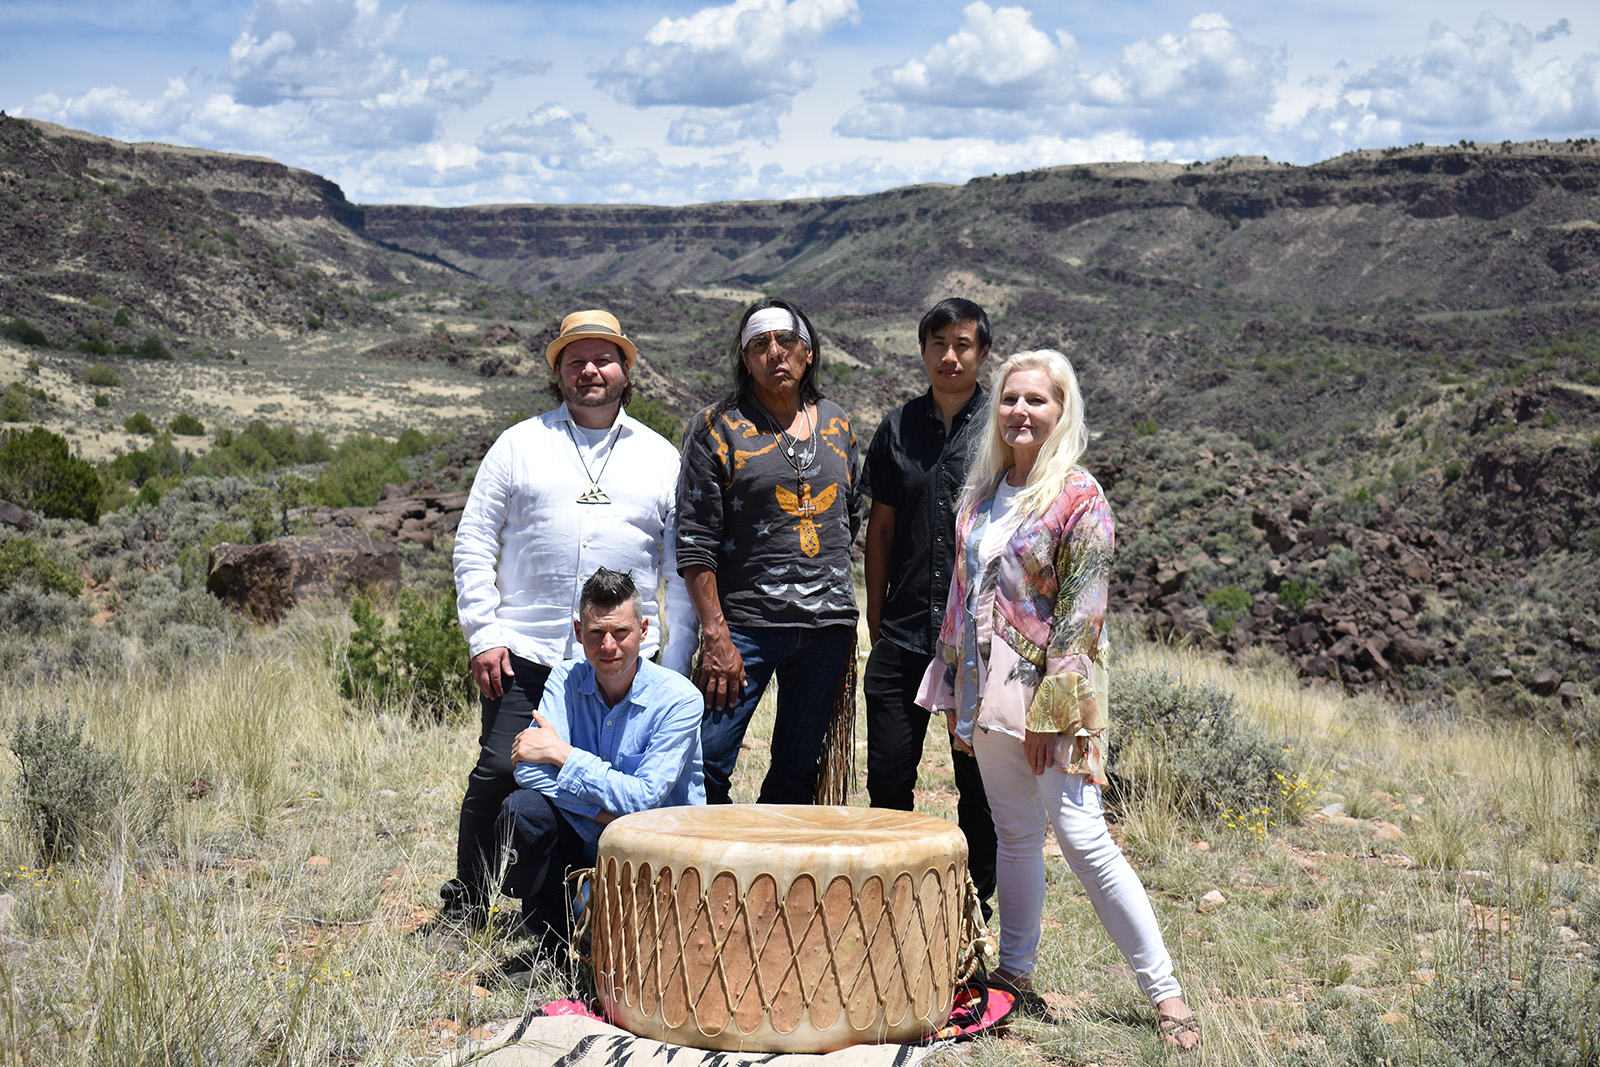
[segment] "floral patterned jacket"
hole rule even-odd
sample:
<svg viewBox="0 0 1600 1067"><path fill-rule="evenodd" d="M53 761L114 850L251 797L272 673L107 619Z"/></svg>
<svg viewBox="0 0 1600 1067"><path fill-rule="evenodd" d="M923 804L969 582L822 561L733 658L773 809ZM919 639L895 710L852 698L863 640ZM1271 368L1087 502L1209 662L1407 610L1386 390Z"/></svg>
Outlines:
<svg viewBox="0 0 1600 1067"><path fill-rule="evenodd" d="M940 655L930 667L917 702L934 710L958 712L958 734L969 739L974 725L1023 737L1024 731L1061 734L1053 764L1070 773L1083 773L1099 784L1105 784L1104 732L1108 726L1104 625L1115 524L1101 487L1085 469L1074 467L1056 500L1038 517L1021 520L1001 552L980 576L978 606L989 625L980 628L969 610L972 574L998 480L981 499L966 501L958 512L955 566L940 636ZM998 638L1012 654L1003 658L1015 664L1003 676L980 681L979 656L986 667L996 664L989 641ZM987 630L989 642L977 636Z"/></svg>

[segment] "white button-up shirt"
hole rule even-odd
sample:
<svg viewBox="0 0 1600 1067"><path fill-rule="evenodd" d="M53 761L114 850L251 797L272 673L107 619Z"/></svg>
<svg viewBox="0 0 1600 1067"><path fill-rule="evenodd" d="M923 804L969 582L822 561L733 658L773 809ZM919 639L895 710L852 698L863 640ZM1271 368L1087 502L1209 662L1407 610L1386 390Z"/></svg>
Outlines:
<svg viewBox="0 0 1600 1067"><path fill-rule="evenodd" d="M658 585L666 578L664 666L687 676L697 637L697 620L676 563L676 484L679 466L678 451L661 436L622 412L608 459L604 447L589 462L610 504L580 504L576 500L591 484L574 441L585 439L565 406L514 425L501 434L480 465L456 534L454 557L459 619L472 655L500 646L523 658L551 666L583 655L573 630L582 585L600 566L633 574L651 626L640 650L647 659L661 646L663 625Z"/></svg>

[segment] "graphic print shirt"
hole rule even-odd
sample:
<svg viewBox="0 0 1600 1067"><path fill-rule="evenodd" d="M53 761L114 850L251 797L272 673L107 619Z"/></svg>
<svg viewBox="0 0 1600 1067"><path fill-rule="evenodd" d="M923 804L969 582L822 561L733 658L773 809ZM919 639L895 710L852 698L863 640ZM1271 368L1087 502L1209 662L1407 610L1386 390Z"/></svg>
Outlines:
<svg viewBox="0 0 1600 1067"><path fill-rule="evenodd" d="M710 407L693 418L685 435L678 487L678 568L704 564L716 572L723 614L732 627L854 625L857 617L851 573L851 547L860 524L862 504L857 444L848 418L839 406L823 399L816 404L817 425L811 440L795 442L797 457L813 457L798 473L785 453L788 446L766 414L748 397L721 413Z"/></svg>

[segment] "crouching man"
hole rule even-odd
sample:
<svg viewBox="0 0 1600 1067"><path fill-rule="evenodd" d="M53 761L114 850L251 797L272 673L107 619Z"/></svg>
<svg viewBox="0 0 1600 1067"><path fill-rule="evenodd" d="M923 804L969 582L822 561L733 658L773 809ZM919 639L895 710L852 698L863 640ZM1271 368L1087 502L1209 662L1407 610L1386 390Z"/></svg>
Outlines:
<svg viewBox="0 0 1600 1067"><path fill-rule="evenodd" d="M564 944L570 913L564 888L567 872L594 865L602 826L620 816L650 808L705 803L699 730L703 707L702 694L686 677L643 658L639 650L650 626L632 576L601 567L583 585L575 628L585 659L565 661L551 671L531 726L517 735L511 754L518 787L501 806L498 831L511 845L504 884L507 893L521 898L524 930L550 952Z"/></svg>

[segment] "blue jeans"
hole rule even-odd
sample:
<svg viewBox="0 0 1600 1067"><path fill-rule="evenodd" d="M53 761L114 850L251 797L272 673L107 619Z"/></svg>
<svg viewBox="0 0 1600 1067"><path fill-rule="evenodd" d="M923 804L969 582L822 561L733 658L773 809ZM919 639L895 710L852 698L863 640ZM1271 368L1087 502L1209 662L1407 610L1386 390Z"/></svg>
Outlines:
<svg viewBox="0 0 1600 1067"><path fill-rule="evenodd" d="M708 803L728 803L731 777L750 718L775 673L779 690L771 744L771 761L757 800L761 803L809 804L813 801L819 758L843 671L856 650L856 632L854 626L839 625L819 627L730 628L730 637L744 660L745 682L737 704L721 710L706 709L701 730L705 786Z"/></svg>

